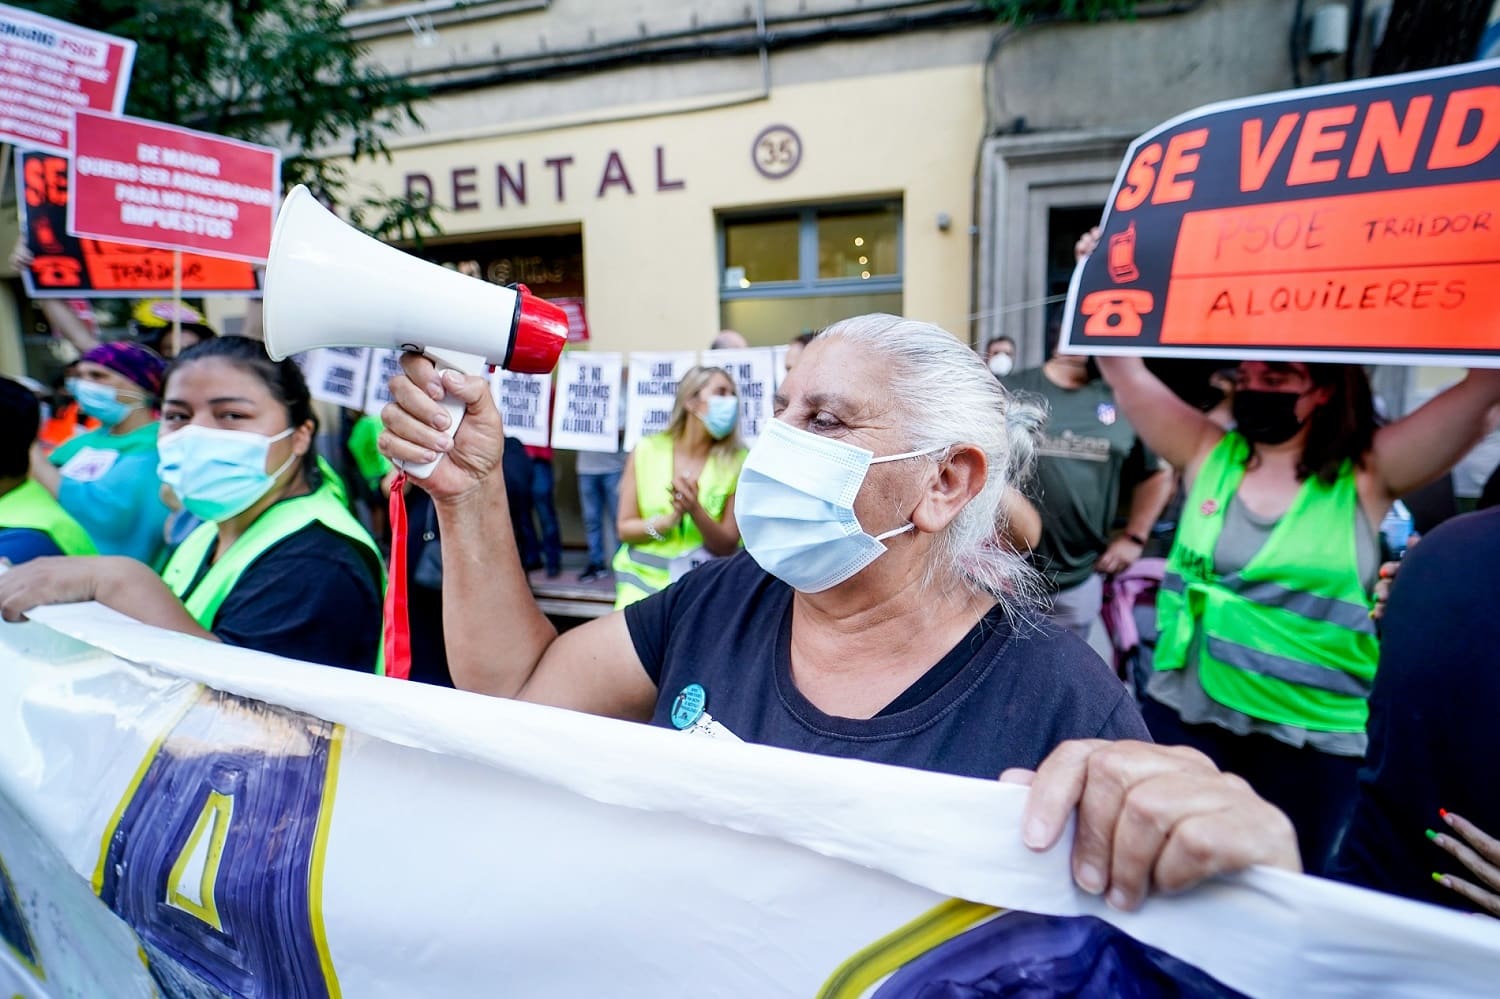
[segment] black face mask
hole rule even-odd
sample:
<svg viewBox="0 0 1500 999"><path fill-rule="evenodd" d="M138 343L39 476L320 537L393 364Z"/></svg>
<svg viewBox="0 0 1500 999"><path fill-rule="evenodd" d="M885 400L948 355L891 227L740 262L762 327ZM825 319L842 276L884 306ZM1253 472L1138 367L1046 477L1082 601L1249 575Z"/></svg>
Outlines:
<svg viewBox="0 0 1500 999"><path fill-rule="evenodd" d="M1296 435L1304 423L1295 414L1295 407L1302 393L1240 389L1234 393L1232 409L1236 430L1251 443L1280 444Z"/></svg>

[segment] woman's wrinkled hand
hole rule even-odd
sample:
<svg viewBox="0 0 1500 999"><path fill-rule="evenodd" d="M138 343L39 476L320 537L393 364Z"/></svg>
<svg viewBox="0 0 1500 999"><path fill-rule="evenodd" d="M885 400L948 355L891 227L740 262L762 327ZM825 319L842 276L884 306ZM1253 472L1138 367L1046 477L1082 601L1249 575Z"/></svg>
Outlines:
<svg viewBox="0 0 1500 999"><path fill-rule="evenodd" d="M1221 772L1208 757L1193 749L1130 741L1078 740L1060 744L1035 771L1009 770L1000 780L1031 785L1023 819L1023 840L1030 849L1047 850L1056 843L1075 807L1078 817L1071 861L1074 879L1085 892L1104 895L1110 906L1127 911L1140 905L1149 891L1180 892L1214 876L1262 864L1300 872L1301 866L1293 824L1281 811L1258 796L1242 778Z"/></svg>
<svg viewBox="0 0 1500 999"><path fill-rule="evenodd" d="M428 357L410 352L402 357L403 374L391 379L389 385L393 399L381 412L384 428L377 441L380 452L393 461L408 464L423 464L442 457L428 478L415 481L439 502L469 495L500 469L504 451L504 428L485 379L451 370L440 371ZM452 418L442 402L446 393L460 401L466 410L455 434L450 438L447 433Z"/></svg>

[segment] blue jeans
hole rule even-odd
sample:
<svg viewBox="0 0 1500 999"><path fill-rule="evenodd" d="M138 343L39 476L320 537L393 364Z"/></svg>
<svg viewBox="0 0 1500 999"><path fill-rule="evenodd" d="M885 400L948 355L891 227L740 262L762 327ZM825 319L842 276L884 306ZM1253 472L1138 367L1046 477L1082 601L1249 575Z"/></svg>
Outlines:
<svg viewBox="0 0 1500 999"><path fill-rule="evenodd" d="M558 570L561 562L561 541L559 524L554 504L554 487L553 466L550 460L532 458L531 463L531 491L532 505L541 529L539 547L534 535L527 530L525 560L529 565L541 560L548 570Z"/></svg>
<svg viewBox="0 0 1500 999"><path fill-rule="evenodd" d="M618 489L622 472L598 474L579 474L577 478L581 505L588 546L588 561L591 566L608 567L618 544L615 515L618 507Z"/></svg>

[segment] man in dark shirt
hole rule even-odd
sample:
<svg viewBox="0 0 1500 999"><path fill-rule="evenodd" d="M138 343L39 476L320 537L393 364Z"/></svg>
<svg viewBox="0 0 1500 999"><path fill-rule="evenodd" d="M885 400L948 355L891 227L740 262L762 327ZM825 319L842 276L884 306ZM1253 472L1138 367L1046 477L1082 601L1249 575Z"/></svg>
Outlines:
<svg viewBox="0 0 1500 999"><path fill-rule="evenodd" d="M1334 877L1390 893L1457 908L1473 908L1462 897L1435 881L1434 873L1477 881L1473 874L1427 839L1425 829L1453 834L1441 819L1441 809L1458 813L1491 835L1500 834L1500 797L1494 793L1494 763L1500 751L1500 579L1493 568L1500 559L1500 508L1452 519L1436 528L1404 559L1383 618L1380 661L1369 703L1369 745L1353 816L1329 871Z"/></svg>
<svg viewBox="0 0 1500 999"><path fill-rule="evenodd" d="M44 530L34 526L19 526L18 522L7 517L5 511L20 502L21 489L28 482L30 453L40 428L40 404L30 390L16 381L0 377L0 501L10 495L9 503L0 503L0 558L16 566L34 558L64 554L56 540ZM38 496L31 501L57 506L50 497Z"/></svg>
<svg viewBox="0 0 1500 999"><path fill-rule="evenodd" d="M1054 592L1053 619L1102 651L1108 649L1101 636L1102 581L1099 574L1111 575L1129 567L1141 554L1154 523L1172 494L1172 471L1147 450L1116 407L1112 390L1099 378L1085 356L1054 354L1043 366L1021 372L1002 381L1008 390L1043 397L1049 410L1035 475L1025 492L1042 517L1042 537L1033 552L1034 561ZM1122 532L1114 531L1124 488L1130 488L1130 516Z"/></svg>

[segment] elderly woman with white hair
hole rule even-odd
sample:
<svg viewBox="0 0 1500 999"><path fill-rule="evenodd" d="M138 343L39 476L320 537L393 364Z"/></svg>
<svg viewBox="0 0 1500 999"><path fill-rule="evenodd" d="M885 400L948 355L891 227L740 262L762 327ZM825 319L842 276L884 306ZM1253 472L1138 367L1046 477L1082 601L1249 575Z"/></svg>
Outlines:
<svg viewBox="0 0 1500 999"><path fill-rule="evenodd" d="M1297 863L1284 818L1195 753L1113 741L1150 738L1127 691L1082 641L1046 627L1030 608L1036 580L1022 558L1003 541L1004 496L1029 462L1039 415L1008 395L972 351L937 326L874 314L834 324L813 340L775 398L775 419L752 448L739 479L736 514L747 552L711 563L634 605L559 635L532 600L509 527L500 462L504 432L483 380L439 373L421 357L405 358L407 379L395 378L380 445L391 458L418 462L447 455L423 486L433 496L442 528L446 638L452 676L461 688L727 738L975 777L1033 780L1025 839L1034 848L1054 843L1072 806L1083 801L1083 831L1075 842L1075 874L1083 887L1134 905L1150 883L1171 887L1247 862ZM450 443L440 399L445 390L467 403L467 413ZM1223 848L1204 852L1202 836L1215 830ZM1179 822L1192 826L1191 843L1171 838Z"/></svg>

